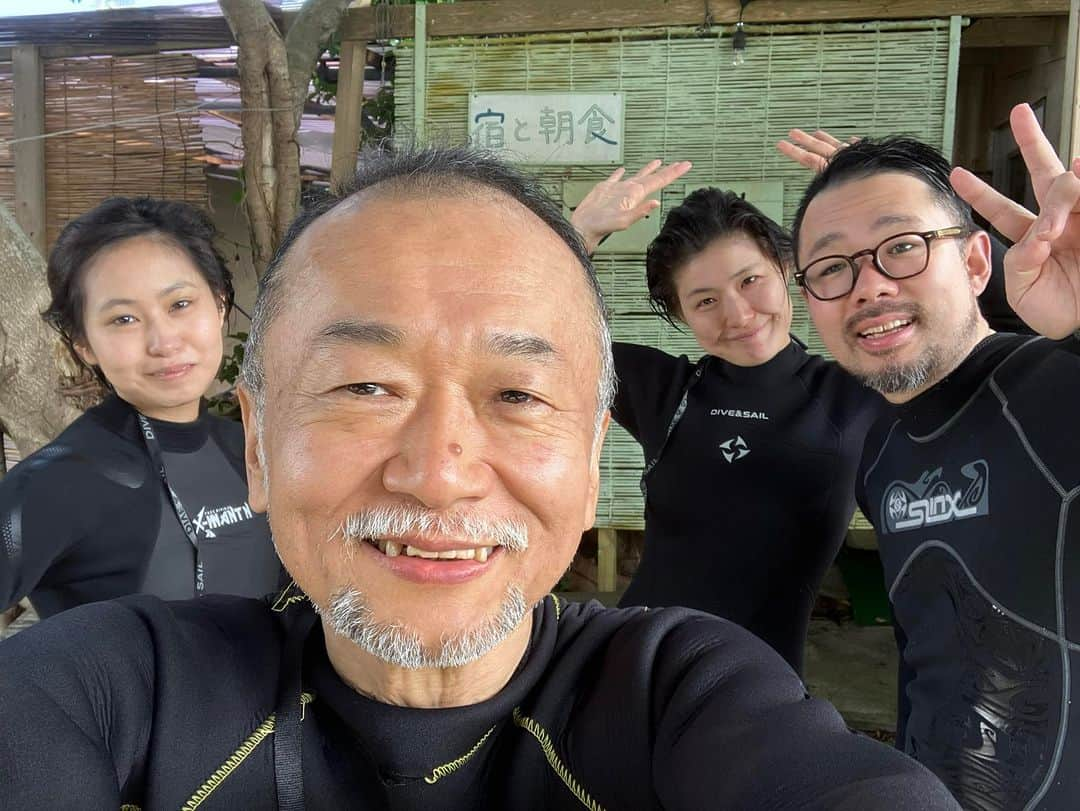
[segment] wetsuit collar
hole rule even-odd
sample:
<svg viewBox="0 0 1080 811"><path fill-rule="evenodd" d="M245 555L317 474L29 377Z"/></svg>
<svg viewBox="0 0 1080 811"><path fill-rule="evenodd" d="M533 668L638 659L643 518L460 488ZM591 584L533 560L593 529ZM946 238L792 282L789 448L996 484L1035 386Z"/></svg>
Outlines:
<svg viewBox="0 0 1080 811"><path fill-rule="evenodd" d="M557 641L559 602L551 594L534 606L532 635L525 656L509 682L498 694L479 704L453 708L422 709L391 706L359 694L343 682L332 667L326 654L322 628L306 598L294 584L279 597L273 608L281 614L285 629L287 650L303 651L302 656L284 661L278 719L286 715L288 728L274 754L279 795L288 794L292 799L282 807L302 809L303 783L299 727L303 719L295 696L301 692L313 694L320 708L330 711L345 725L361 750L368 754L382 775L395 781L438 780L452 763L451 771L464 766L474 756L483 761L488 753L483 748L513 717L514 711L543 679Z"/></svg>
<svg viewBox="0 0 1080 811"><path fill-rule="evenodd" d="M1019 336L1009 333L993 333L978 343L964 360L948 375L929 389L908 402L897 406L897 411L908 433L915 435L924 435L932 432L958 412L1003 359L1024 340L1034 340L1027 336Z"/></svg>
<svg viewBox="0 0 1080 811"><path fill-rule="evenodd" d="M470 751L495 727L494 736L504 724L511 722L513 711L541 680L555 644L557 625L550 596L533 609L533 628L529 646L517 670L503 689L490 699L477 704L454 708L424 709L388 705L358 693L339 678L327 659L321 625L314 629L309 654L310 689L317 695L321 706L327 707L344 722L361 749L368 753L382 775L405 781L439 778L436 770L457 760Z"/></svg>
<svg viewBox="0 0 1080 811"><path fill-rule="evenodd" d="M747 367L733 364L715 356L709 367L724 379L737 385L754 386L772 386L788 380L807 360L807 353L803 345L793 337L789 344L769 360L759 365Z"/></svg>
<svg viewBox="0 0 1080 811"><path fill-rule="evenodd" d="M163 451L179 453L191 452L199 449L206 443L209 433L210 419L205 401L201 401L198 419L191 422L180 423L149 419ZM123 436L139 436L134 407L114 394L109 394L103 402L87 412L113 432Z"/></svg>

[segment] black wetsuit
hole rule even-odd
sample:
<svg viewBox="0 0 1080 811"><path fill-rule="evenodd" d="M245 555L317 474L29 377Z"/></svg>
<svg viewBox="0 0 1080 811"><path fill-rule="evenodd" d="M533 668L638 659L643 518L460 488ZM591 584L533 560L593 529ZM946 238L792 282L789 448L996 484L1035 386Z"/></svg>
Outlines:
<svg viewBox="0 0 1080 811"><path fill-rule="evenodd" d="M876 527L896 624L901 657L898 745L936 772L966 809L1075 808L1080 801L1080 566L1080 513L1071 507L1080 489L1080 343L1002 334L987 337L951 375L875 427L866 443L859 502Z"/></svg>
<svg viewBox="0 0 1080 811"><path fill-rule="evenodd" d="M4 770L2 803L11 808L119 808L123 802L147 809L194 807L213 809L440 809L706 809L956 809L955 803L935 777L900 752L849 731L830 704L806 697L802 684L772 651L739 627L705 614L679 609L648 611L562 603L550 597L537 604L529 649L508 684L489 700L470 706L431 710L384 705L347 688L328 663L320 627L306 599L283 596L274 604L221 596L172 604L137 596L75 609L0 643L0 769Z"/></svg>
<svg viewBox="0 0 1080 811"><path fill-rule="evenodd" d="M854 483L864 437L872 421L887 408L884 400L830 362L809 353L794 341L770 361L755 367L740 367L708 355L696 364L647 347L616 343L615 356L619 387L612 415L643 445L645 460L645 549L640 565L622 600L621 605L688 606L731 619L767 641L799 672L810 615L820 582L842 544L854 507Z"/></svg>
<svg viewBox="0 0 1080 811"><path fill-rule="evenodd" d="M42 617L85 603L144 591L168 599L190 598L196 595L196 551L181 523L150 455L132 407L114 396L83 414L54 441L17 465L0 484L0 609L28 595ZM273 548L265 516L253 513L247 502L242 428L238 423L207 414L204 410L196 421L182 424L150 420L160 446L169 484L180 497L198 541L198 556L202 564L204 592L263 596L280 586L282 571Z"/></svg>

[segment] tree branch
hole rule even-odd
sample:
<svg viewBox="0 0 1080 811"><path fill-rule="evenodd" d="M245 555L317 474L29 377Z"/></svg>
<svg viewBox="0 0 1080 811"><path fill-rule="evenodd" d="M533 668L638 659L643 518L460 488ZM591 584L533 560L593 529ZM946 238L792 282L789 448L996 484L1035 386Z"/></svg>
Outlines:
<svg viewBox="0 0 1080 811"><path fill-rule="evenodd" d="M302 99L306 98L311 75L320 53L320 48L338 28L346 10L350 5L350 0L307 0L290 26L285 39L285 45L288 56L288 64L294 93Z"/></svg>

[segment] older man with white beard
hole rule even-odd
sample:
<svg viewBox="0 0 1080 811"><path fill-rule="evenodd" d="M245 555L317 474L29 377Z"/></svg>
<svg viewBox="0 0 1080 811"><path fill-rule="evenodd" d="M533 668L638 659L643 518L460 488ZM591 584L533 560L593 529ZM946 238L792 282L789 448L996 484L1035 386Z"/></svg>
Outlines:
<svg viewBox="0 0 1080 811"><path fill-rule="evenodd" d="M1011 122L1042 209L1036 217L961 169L952 170L940 153L912 139L867 140L839 150L808 188L795 220L798 273L812 318L826 345L843 366L897 405L894 416L879 423L867 439L859 477L861 506L877 530L901 650L898 746L937 773L966 809L1072 808L1080 795L1080 697L1072 670L1080 665L1076 612L1080 611L1080 523L1071 507L1080 490L1080 433L1076 428L1080 397L1080 343L1072 333L1080 324L1080 159L1063 167L1026 104L1013 110ZM1015 244L1005 256L1005 285L1012 307L1033 329L1058 340L991 332L975 300L986 285L991 268L988 234L975 227L966 198Z"/></svg>
<svg viewBox="0 0 1080 811"><path fill-rule="evenodd" d="M621 610L567 603L548 592L571 561L583 529L594 523L600 456L613 384L610 340L596 277L574 230L533 184L495 161L456 149L371 159L351 191L300 216L262 280L248 347L242 394L252 506L268 510L278 552L296 583L268 603L216 597L172 605L144 596L75 610L0 644L0 753L4 804L11 807L334 809L774 808L955 809L941 783L907 756L848 731L831 706L807 696L797 676L763 643L721 619L681 609Z"/></svg>

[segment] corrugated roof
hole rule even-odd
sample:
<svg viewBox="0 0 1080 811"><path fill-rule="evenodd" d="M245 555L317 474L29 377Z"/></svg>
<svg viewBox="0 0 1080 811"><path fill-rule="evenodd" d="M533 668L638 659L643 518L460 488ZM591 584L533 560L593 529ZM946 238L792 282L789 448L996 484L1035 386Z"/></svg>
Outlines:
<svg viewBox="0 0 1080 811"><path fill-rule="evenodd" d="M233 38L217 2L177 7L94 10L70 13L12 17L0 17L0 47L18 44L55 45L118 47L145 45L161 42L198 42L210 47L232 45ZM279 16L280 10L274 9L272 13Z"/></svg>

